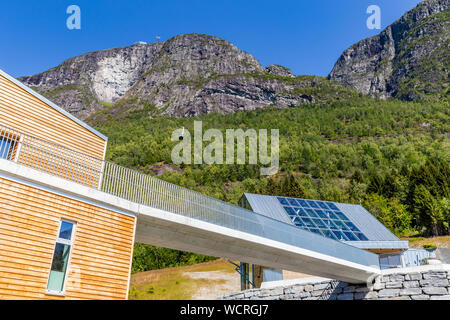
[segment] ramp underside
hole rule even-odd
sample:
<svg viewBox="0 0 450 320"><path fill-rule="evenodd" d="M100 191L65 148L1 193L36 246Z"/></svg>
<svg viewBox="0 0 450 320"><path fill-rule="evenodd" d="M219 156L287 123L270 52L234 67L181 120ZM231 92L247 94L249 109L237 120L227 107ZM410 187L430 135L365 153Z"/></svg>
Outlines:
<svg viewBox="0 0 450 320"><path fill-rule="evenodd" d="M309 250L305 248L298 248L268 239L238 232L225 228L218 228L214 225L210 228L203 222L196 223L194 219L183 217L185 223L165 220L149 215L139 214L136 230L136 242L212 256L221 257L259 265L267 267L298 272L354 283L363 283L369 281L374 275L379 273L379 269L348 261Z"/></svg>

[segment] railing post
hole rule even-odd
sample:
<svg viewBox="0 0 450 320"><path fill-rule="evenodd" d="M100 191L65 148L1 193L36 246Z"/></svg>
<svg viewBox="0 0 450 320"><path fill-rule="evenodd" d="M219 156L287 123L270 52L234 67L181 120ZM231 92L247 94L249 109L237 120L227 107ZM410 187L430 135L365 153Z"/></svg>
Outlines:
<svg viewBox="0 0 450 320"><path fill-rule="evenodd" d="M15 162L17 163L19 159L19 156L21 149L24 137L22 135L19 140L15 156L14 161Z"/></svg>

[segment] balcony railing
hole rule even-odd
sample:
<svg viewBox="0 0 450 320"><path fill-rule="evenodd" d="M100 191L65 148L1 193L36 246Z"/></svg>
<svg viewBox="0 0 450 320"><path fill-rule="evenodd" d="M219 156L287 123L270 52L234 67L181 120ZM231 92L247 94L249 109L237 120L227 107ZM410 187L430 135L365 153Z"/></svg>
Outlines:
<svg viewBox="0 0 450 320"><path fill-rule="evenodd" d="M294 226L219 200L189 189L181 187L128 168L81 153L42 139L31 136L5 126L0 125L0 157L37 170L69 180L133 202L222 226L292 245L326 254L369 266L379 267L377 255L361 250L349 245L323 237L319 235L302 230Z"/></svg>

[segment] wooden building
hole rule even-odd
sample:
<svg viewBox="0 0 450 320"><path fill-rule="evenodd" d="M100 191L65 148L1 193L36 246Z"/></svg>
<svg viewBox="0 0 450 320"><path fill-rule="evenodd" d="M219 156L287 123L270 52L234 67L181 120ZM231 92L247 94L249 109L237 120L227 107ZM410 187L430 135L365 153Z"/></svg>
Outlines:
<svg viewBox="0 0 450 320"><path fill-rule="evenodd" d="M64 188L71 180L77 185L98 188L101 180L101 169L107 144L107 138L4 72L0 70L0 299L127 299L136 217L131 213L122 211L88 197L76 188ZM27 165L30 175L18 175L15 165ZM61 185L46 183L50 176L61 179L56 181ZM36 176L48 173L43 179L30 179L32 175Z"/></svg>

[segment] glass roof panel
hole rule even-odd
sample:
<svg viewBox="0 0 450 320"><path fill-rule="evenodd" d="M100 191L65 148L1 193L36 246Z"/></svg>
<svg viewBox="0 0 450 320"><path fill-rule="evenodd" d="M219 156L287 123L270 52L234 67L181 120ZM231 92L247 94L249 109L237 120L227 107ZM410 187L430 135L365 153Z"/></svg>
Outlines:
<svg viewBox="0 0 450 320"><path fill-rule="evenodd" d="M363 234L359 232L355 232L355 235L360 239L358 240L364 241L368 241L368 238Z"/></svg>
<svg viewBox="0 0 450 320"><path fill-rule="evenodd" d="M338 216L333 213L333 211L329 211L330 210L326 211L326 212L331 219L335 219L337 220L339 219Z"/></svg>
<svg viewBox="0 0 450 320"><path fill-rule="evenodd" d="M318 227L323 228L327 228L327 227L324 222L320 219L312 219L313 221Z"/></svg>
<svg viewBox="0 0 450 320"><path fill-rule="evenodd" d="M330 209L335 210L339 210L337 206L333 203L329 202L326 202L326 203Z"/></svg>
<svg viewBox="0 0 450 320"><path fill-rule="evenodd" d="M328 202L300 199L280 197L277 197L286 213L297 227L309 231L320 234L335 240L346 241L367 241L368 239L346 216L343 212L340 211L334 203Z"/></svg>
<svg viewBox="0 0 450 320"><path fill-rule="evenodd" d="M296 213L293 208L289 207L284 207L285 211L290 215L296 215Z"/></svg>
<svg viewBox="0 0 450 320"><path fill-rule="evenodd" d="M359 230L353 223L349 222L345 222L345 223L349 228L349 229L353 231L360 232Z"/></svg>
<svg viewBox="0 0 450 320"><path fill-rule="evenodd" d="M309 227L314 228L316 227L314 223L310 220L312 219L306 218L302 218L303 221L305 225Z"/></svg>
<svg viewBox="0 0 450 320"><path fill-rule="evenodd" d="M324 202L320 201L316 201L320 208L328 210L328 207Z"/></svg>
<svg viewBox="0 0 450 320"><path fill-rule="evenodd" d="M301 208L295 207L294 210L297 214L297 215L301 216L308 217L308 216L305 211Z"/></svg>
<svg viewBox="0 0 450 320"><path fill-rule="evenodd" d="M344 233L350 241L358 241L358 238L351 232L344 231Z"/></svg>
<svg viewBox="0 0 450 320"><path fill-rule="evenodd" d="M339 231L333 231L333 233L337 238L337 239L341 241L345 241L349 239L341 232Z"/></svg>
<svg viewBox="0 0 450 320"><path fill-rule="evenodd" d="M299 199L298 201L301 206L304 207L310 207L305 200Z"/></svg>
<svg viewBox="0 0 450 320"><path fill-rule="evenodd" d="M315 208L319 208L319 206L314 202L316 201L310 200L306 200L310 207Z"/></svg>
<svg viewBox="0 0 450 320"><path fill-rule="evenodd" d="M313 210L320 216L320 218L325 219L329 218L328 217L325 213L324 211L317 209Z"/></svg>

